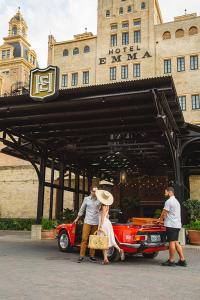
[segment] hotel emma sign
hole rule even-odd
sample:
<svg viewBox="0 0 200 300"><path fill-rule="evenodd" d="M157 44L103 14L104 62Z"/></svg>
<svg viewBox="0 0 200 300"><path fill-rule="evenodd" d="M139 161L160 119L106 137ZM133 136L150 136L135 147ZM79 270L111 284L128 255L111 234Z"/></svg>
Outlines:
<svg viewBox="0 0 200 300"><path fill-rule="evenodd" d="M131 61L139 59L143 59L152 57L152 55L148 52L150 51L141 51L140 47L138 46L131 46L127 47L111 49L109 51L110 60L109 63L114 63L118 62ZM99 64L102 65L107 63L108 62L106 57L102 57L100 58L99 59Z"/></svg>
<svg viewBox="0 0 200 300"><path fill-rule="evenodd" d="M30 97L35 100L38 101L47 101L52 100L56 98L58 94L59 84L59 71L58 67L50 66L49 67L45 69L41 69L37 68L33 70L31 70L30 75Z"/></svg>

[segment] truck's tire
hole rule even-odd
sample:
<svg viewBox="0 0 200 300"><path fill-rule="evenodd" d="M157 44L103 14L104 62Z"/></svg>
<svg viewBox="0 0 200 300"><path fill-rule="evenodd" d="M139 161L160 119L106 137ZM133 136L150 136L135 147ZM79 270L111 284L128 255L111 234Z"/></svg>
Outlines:
<svg viewBox="0 0 200 300"><path fill-rule="evenodd" d="M112 248L109 248L108 253L108 257L109 261L116 262L120 260L120 254L118 250L114 247L110 247Z"/></svg>
<svg viewBox="0 0 200 300"><path fill-rule="evenodd" d="M144 253L142 254L144 258L153 259L157 257L159 253L160 252L155 252L151 253Z"/></svg>
<svg viewBox="0 0 200 300"><path fill-rule="evenodd" d="M71 245L68 233L67 234L66 230L61 230L60 234L59 232L58 241L58 247L61 252L70 252L71 248Z"/></svg>

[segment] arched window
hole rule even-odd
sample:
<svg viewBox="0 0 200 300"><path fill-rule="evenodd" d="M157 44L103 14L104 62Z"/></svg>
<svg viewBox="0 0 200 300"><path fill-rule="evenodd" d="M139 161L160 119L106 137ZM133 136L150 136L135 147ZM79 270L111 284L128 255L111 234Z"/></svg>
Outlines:
<svg viewBox="0 0 200 300"><path fill-rule="evenodd" d="M184 30L182 29L178 29L175 33L176 38L179 38L184 37Z"/></svg>
<svg viewBox="0 0 200 300"><path fill-rule="evenodd" d="M17 27L15 26L13 26L12 31L12 35L17 35Z"/></svg>
<svg viewBox="0 0 200 300"><path fill-rule="evenodd" d="M64 49L63 52L63 56L68 56L68 54L69 54L67 49Z"/></svg>
<svg viewBox="0 0 200 300"><path fill-rule="evenodd" d="M90 47L89 46L85 46L84 49L84 53L89 53L90 51Z"/></svg>
<svg viewBox="0 0 200 300"><path fill-rule="evenodd" d="M193 35L198 34L198 28L196 26L192 26L189 30L189 35Z"/></svg>
<svg viewBox="0 0 200 300"><path fill-rule="evenodd" d="M79 48L75 47L77 48L74 48L73 53L73 55L78 55L79 53Z"/></svg>
<svg viewBox="0 0 200 300"><path fill-rule="evenodd" d="M163 33L163 40L170 39L171 39L171 33L168 31L167 31Z"/></svg>

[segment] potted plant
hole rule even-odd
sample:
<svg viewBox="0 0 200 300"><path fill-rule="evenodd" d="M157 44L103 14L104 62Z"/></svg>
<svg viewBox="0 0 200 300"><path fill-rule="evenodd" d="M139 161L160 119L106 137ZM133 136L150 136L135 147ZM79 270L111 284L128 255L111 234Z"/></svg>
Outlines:
<svg viewBox="0 0 200 300"><path fill-rule="evenodd" d="M42 224L41 238L44 239L54 239L55 237L55 229L57 225L57 222L55 220L43 219L42 218L42 222L41 226Z"/></svg>
<svg viewBox="0 0 200 300"><path fill-rule="evenodd" d="M186 229L187 230L190 243L194 245L200 245L200 200L198 200L188 199L188 200L183 203L185 204L183 204L187 211L189 215L190 219L190 223L184 226Z"/></svg>

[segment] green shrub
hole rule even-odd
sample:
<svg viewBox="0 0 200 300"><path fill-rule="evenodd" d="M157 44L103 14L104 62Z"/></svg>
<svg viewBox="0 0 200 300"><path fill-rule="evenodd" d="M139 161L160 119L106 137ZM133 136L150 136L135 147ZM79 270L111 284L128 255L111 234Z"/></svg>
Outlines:
<svg viewBox="0 0 200 300"><path fill-rule="evenodd" d="M33 219L24 219L6 218L8 219L2 218L4 219L0 219L0 230L16 230L21 231L25 230L30 231L33 224L35 224L35 220Z"/></svg>
<svg viewBox="0 0 200 300"><path fill-rule="evenodd" d="M183 204L183 205L186 209L189 215L191 221L193 221L200 220L200 200L197 200L190 199L186 200Z"/></svg>
<svg viewBox="0 0 200 300"><path fill-rule="evenodd" d="M57 221L53 220L51 220L43 218L41 223L43 231L44 230L48 230L55 229L57 225Z"/></svg>
<svg viewBox="0 0 200 300"><path fill-rule="evenodd" d="M200 220L196 221L194 221L189 224L188 224L183 227L189 230L196 230L200 231Z"/></svg>

